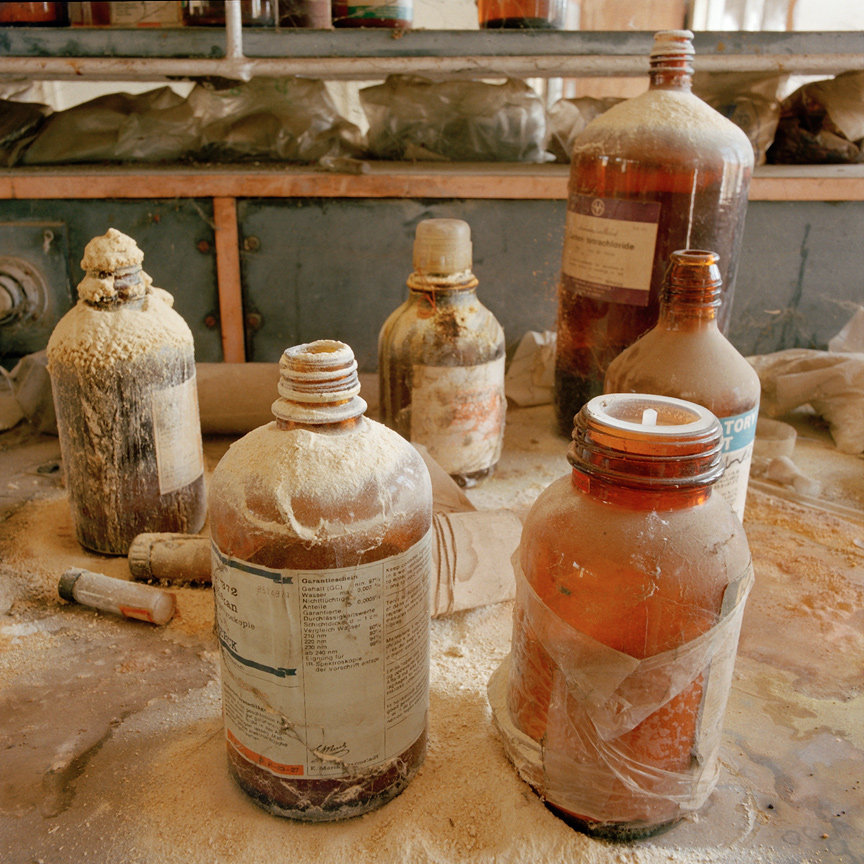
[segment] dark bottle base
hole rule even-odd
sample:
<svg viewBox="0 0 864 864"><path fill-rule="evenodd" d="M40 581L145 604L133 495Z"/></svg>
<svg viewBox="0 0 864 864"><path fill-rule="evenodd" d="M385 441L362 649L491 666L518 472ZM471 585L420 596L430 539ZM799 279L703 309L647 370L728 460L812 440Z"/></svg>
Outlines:
<svg viewBox="0 0 864 864"><path fill-rule="evenodd" d="M356 817L380 808L400 794L416 775L425 760L428 733L424 732L402 755L389 760L385 765L356 777L333 779L301 779L279 778L242 758L229 743L227 749L230 774L239 787L257 804L272 815L304 822L327 822Z"/></svg>
<svg viewBox="0 0 864 864"><path fill-rule="evenodd" d="M594 378L574 375L556 367L555 371L554 396L556 419L560 433L570 439L573 429L574 417L589 400L603 394L603 381Z"/></svg>
<svg viewBox="0 0 864 864"><path fill-rule="evenodd" d="M475 486L480 482L493 474L497 466L497 462L487 468L464 474L450 474L451 478L455 481L460 488L471 488Z"/></svg>
<svg viewBox="0 0 864 864"><path fill-rule="evenodd" d="M545 807L572 828L580 832L599 839L625 843L646 839L665 833L673 828L682 821L682 816L660 823L632 822L603 822L582 818L562 809L547 801Z"/></svg>

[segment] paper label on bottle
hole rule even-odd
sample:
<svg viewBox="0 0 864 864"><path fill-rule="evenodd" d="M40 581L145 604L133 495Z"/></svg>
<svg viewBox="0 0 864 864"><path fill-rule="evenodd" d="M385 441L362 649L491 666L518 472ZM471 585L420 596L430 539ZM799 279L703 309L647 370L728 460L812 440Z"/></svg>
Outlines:
<svg viewBox="0 0 864 864"><path fill-rule="evenodd" d="M504 385L504 356L488 363L462 367L414 365L412 378L410 440L423 444L438 463L450 474L467 474L486 469L498 462L502 447L506 408Z"/></svg>
<svg viewBox="0 0 864 864"><path fill-rule="evenodd" d="M228 743L243 757L276 775L310 778L339 778L379 765L404 752L424 733L428 709L429 659L429 624L430 533L407 551L370 564L320 571L273 570L225 556L213 546L213 578L218 639L221 645L224 719Z"/></svg>
<svg viewBox="0 0 864 864"><path fill-rule="evenodd" d="M715 483L714 491L720 494L730 505L738 517L743 520L751 461L754 445L758 411L758 405L751 410L741 414L719 418L723 431L723 459L725 470L723 476Z"/></svg>
<svg viewBox="0 0 864 864"><path fill-rule="evenodd" d="M195 375L180 384L155 391L151 398L153 429L160 494L165 495L184 488L196 480L203 474L204 468L197 391Z"/></svg>
<svg viewBox="0 0 864 864"><path fill-rule="evenodd" d="M657 202L645 202L571 194L568 201L562 267L562 286L573 293L605 301L641 306L648 305L661 205Z"/></svg>

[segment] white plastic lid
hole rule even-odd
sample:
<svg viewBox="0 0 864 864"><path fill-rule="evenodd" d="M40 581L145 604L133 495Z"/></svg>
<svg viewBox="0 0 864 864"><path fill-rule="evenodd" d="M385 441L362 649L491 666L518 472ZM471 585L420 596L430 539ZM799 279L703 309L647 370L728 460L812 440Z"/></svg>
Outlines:
<svg viewBox="0 0 864 864"><path fill-rule="evenodd" d="M472 266L472 247L470 227L466 221L456 219L437 218L422 221L417 226L413 251L413 265L416 272L423 274L449 275L470 270Z"/></svg>

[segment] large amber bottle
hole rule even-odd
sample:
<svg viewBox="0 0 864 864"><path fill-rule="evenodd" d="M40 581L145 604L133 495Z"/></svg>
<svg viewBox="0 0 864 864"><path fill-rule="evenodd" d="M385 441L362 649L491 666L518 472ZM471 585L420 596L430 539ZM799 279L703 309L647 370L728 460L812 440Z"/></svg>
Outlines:
<svg viewBox="0 0 864 864"><path fill-rule="evenodd" d="M593 398L577 416L568 458L574 470L549 486L530 510L515 557L517 590L511 655L489 682L490 701L508 752L522 774L555 811L580 830L622 841L660 832L701 807L716 784L720 738L745 598L753 579L749 549L740 521L711 485L722 472L719 421L703 407L681 400L649 395L615 394Z"/></svg>
<svg viewBox="0 0 864 864"><path fill-rule="evenodd" d="M724 442L723 458L725 473L715 486L715 492L722 494L739 517L743 519L761 390L760 380L756 372L720 331L717 325L717 315L722 296L722 282L716 254L710 251L684 250L672 254L662 293L658 324L612 361L606 374L604 388L607 393L632 392L673 396L703 405L722 421Z"/></svg>
<svg viewBox="0 0 864 864"><path fill-rule="evenodd" d="M555 402L560 431L569 436L574 416L585 402L602 392L605 372L614 357L657 322L662 279L672 251L687 248L715 250L719 258L725 293L719 321L721 332L727 329L754 157L746 134L691 92L693 50L690 31L664 31L656 34L651 60L649 91L616 105L590 123L576 139L572 155L558 310Z"/></svg>
<svg viewBox="0 0 864 864"><path fill-rule="evenodd" d="M381 806L402 791L421 766L426 751L429 671L429 588L432 499L430 477L417 451L395 432L365 417L353 353L345 343L320 340L284 352L273 422L254 430L232 445L213 473L209 500L217 626L222 658L223 710L229 766L234 779L255 801L273 814L306 821L334 820L358 815Z"/></svg>
<svg viewBox="0 0 864 864"><path fill-rule="evenodd" d="M378 351L381 416L384 423L409 440L426 446L433 458L462 486L473 486L493 471L500 457L505 426L506 400L504 391L505 345L503 329L495 317L477 298L477 280L472 271L472 248L469 224L457 219L429 219L418 223L413 253L414 270L408 280L409 298L387 318L379 334Z"/></svg>
<svg viewBox="0 0 864 864"><path fill-rule="evenodd" d="M47 349L66 482L77 539L85 548L104 554L125 555L134 537L143 532L195 533L202 528L207 513L192 331L173 308L171 295L151 285L152 280L142 269L143 254L133 239L113 228L88 243L80 266L88 273L78 286L79 302L56 325Z"/></svg>

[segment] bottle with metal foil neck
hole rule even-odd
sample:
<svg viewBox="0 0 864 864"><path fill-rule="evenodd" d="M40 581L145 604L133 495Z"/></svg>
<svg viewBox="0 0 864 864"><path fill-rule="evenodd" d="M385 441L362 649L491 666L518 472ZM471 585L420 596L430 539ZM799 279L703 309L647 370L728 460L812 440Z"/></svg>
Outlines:
<svg viewBox="0 0 864 864"><path fill-rule="evenodd" d="M658 324L612 361L606 374L604 388L607 393L635 392L679 397L706 407L721 420L724 437L724 475L716 484L715 491L726 499L739 518L743 519L761 390L758 374L718 329L717 316L722 299L722 283L717 255L711 251L685 250L672 253L662 294Z"/></svg>
<svg viewBox="0 0 864 864"><path fill-rule="evenodd" d="M379 334L378 350L381 415L383 422L411 441L425 445L434 459L462 486L471 486L492 473L501 455L506 413L504 386L505 343L503 330L493 314L478 299L476 289L478 282L472 271L472 248L469 224L457 219L430 219L418 223L413 254L414 271L408 279L409 297L387 318Z"/></svg>
<svg viewBox="0 0 864 864"><path fill-rule="evenodd" d="M612 359L656 323L663 277L671 252L683 248L710 249L718 253L724 290L718 323L722 332L727 331L754 157L747 134L691 92L693 50L690 31L663 31L656 34L650 61L650 85L646 93L619 103L592 121L576 138L572 152L564 245L558 303L555 403L560 431L569 436L574 416L585 402L602 392L605 373Z"/></svg>
<svg viewBox="0 0 864 864"><path fill-rule="evenodd" d="M273 422L254 430L232 445L213 473L209 502L217 630L222 660L223 712L229 768L238 785L268 812L301 821L327 821L355 816L380 807L403 790L424 761L427 736L429 665L430 540L432 493L428 471L418 452L395 432L365 417L353 352L345 343L324 340L290 348L283 355Z"/></svg>
<svg viewBox="0 0 864 864"><path fill-rule="evenodd" d="M708 410L687 401L652 395L611 394L590 400L577 416L568 458L574 471L547 487L529 512L515 558L517 588L511 654L490 680L488 695L510 759L554 811L579 830L618 841L657 834L703 805L717 780L720 738L745 599L753 579L749 549L740 521L712 487L722 472L720 423Z"/></svg>
<svg viewBox="0 0 864 864"><path fill-rule="evenodd" d="M206 514L202 445L198 408L193 340L189 326L172 307L174 299L166 291L152 287L152 280L142 269L143 254L132 239L113 228L88 243L80 266L88 272L78 287L80 301L55 326L47 350L64 472L77 540L86 548L102 554L125 555L134 537L143 532L162 531L193 534L202 528Z"/></svg>

